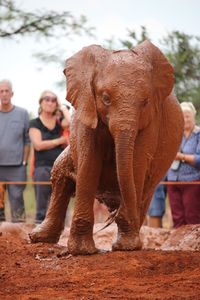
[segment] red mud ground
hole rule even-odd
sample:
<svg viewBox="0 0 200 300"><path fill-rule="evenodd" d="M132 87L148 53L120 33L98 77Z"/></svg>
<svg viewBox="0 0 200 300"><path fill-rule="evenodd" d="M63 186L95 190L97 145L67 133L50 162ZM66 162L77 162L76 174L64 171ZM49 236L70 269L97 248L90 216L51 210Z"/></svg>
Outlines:
<svg viewBox="0 0 200 300"><path fill-rule="evenodd" d="M65 246L52 244L29 244L26 238L28 232L20 233L12 229L10 233L2 232L0 236L0 299L18 299L22 300L49 299L129 299L200 299L200 251L179 251L143 250L135 252L108 252L90 256L59 256ZM106 233L102 233L101 238L97 244L105 246L103 240L107 239ZM111 231L107 234L111 235Z"/></svg>

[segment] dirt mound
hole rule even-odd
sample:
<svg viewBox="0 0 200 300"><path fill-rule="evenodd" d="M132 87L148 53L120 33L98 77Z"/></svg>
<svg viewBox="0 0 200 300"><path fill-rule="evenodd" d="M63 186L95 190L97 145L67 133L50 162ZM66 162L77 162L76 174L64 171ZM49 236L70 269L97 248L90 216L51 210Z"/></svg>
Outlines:
<svg viewBox="0 0 200 300"><path fill-rule="evenodd" d="M1 234L0 239L0 299L30 299L28 300L38 299L127 299L200 299L200 290L199 286L200 276L200 252L191 248L192 240L189 236L189 229L196 239L192 241L196 248L199 242L199 232L200 226L195 225L190 227L186 227L179 230L181 241L186 240L182 245L175 234L175 230L171 231L162 229L159 230L142 227L141 234L144 244L144 250L133 252L112 252L108 251L103 253L91 256L73 256L66 254L65 247L69 231L68 227L65 229L58 244L29 244L27 238L27 234L32 229L33 225L3 223L0 227ZM112 225L104 231L100 232L95 235L95 241L98 247L102 249L110 249L112 242L116 235L116 227ZM149 249L160 249L165 245L171 246L170 239L174 247L190 244L191 245L187 248L194 251L176 251L146 250ZM97 225L95 229L96 230L103 225Z"/></svg>

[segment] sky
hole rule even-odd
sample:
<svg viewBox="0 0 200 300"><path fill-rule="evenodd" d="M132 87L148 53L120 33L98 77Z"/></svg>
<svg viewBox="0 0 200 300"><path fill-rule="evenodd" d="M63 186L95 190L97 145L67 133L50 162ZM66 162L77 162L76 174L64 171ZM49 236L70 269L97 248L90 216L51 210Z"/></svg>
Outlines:
<svg viewBox="0 0 200 300"><path fill-rule="evenodd" d="M67 58L74 54L85 46L92 44L105 44L105 40L112 37L116 40L127 38L127 29L139 31L141 25L145 25L152 41L156 46L160 47L159 40L169 32L174 30L178 30L188 34L200 36L200 23L199 19L200 5L199 0L127 0L55 0L16 0L19 7L27 11L48 10L56 10L60 12L64 10L71 12L76 18L81 15L85 15L88 21L89 26L95 27L95 37L91 38L84 36L64 37L51 40L42 39L38 40L33 37L25 37L14 40L0 39L0 79L8 79L12 82L14 92L13 103L17 105L25 108L35 116L37 115L38 105L38 100L42 91L47 89L55 92L59 97L61 103L66 103L65 97L66 93L65 88L61 89L55 83L65 79L62 72L63 68L62 64L45 64L33 57L33 53L42 52L46 52L57 53L58 50L62 51L62 57Z"/></svg>

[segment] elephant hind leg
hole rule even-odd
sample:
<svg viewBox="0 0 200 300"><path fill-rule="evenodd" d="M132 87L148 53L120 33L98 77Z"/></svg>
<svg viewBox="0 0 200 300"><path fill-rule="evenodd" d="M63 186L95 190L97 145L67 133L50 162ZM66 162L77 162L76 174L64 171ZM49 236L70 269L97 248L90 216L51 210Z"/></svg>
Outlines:
<svg viewBox="0 0 200 300"><path fill-rule="evenodd" d="M51 243L57 243L61 234L61 233L64 228L66 212L71 197L74 193L75 187L75 183L70 180L72 179L65 179L61 182L60 180L53 188L50 203L45 220L34 229L29 235L30 239L32 243L42 242Z"/></svg>
<svg viewBox="0 0 200 300"><path fill-rule="evenodd" d="M52 191L49 206L45 220L32 231L29 236L32 243L42 242L53 243L59 242L58 241L61 233L64 227L65 221L66 211L71 198L75 192L75 182L69 174L72 174L73 169L71 165L69 167L69 159L68 155L62 155L56 161L52 170L52 179L51 177L52 185ZM67 174L65 173L67 169Z"/></svg>

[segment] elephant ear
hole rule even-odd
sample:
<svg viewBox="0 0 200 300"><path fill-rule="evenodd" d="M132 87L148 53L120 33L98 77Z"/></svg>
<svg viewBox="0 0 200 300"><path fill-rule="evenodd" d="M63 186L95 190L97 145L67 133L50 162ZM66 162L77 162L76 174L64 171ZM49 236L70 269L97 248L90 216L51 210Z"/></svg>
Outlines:
<svg viewBox="0 0 200 300"><path fill-rule="evenodd" d="M133 49L133 53L134 52L146 62L150 64L150 66L151 64L153 85L155 89L154 91L158 98L158 99L162 100L168 96L172 91L174 83L174 70L172 66L162 52L154 45L149 41L147 40L142 43Z"/></svg>
<svg viewBox="0 0 200 300"><path fill-rule="evenodd" d="M67 80L67 94L66 98L75 108L77 112L77 118L85 125L91 128L96 128L98 120L94 92L92 86L96 67L100 58L105 50L101 47L97 45L90 45L92 46L85 47L80 51L68 59L66 60L64 72L66 76Z"/></svg>

